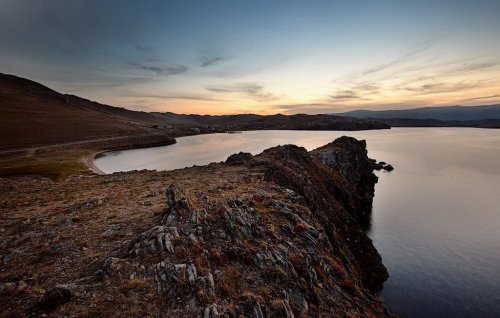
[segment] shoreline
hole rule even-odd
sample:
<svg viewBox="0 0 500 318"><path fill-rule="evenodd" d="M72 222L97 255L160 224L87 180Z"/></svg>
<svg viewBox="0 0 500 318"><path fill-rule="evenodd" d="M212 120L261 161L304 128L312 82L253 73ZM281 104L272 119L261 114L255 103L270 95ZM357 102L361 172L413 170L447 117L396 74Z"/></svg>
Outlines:
<svg viewBox="0 0 500 318"><path fill-rule="evenodd" d="M156 134L125 136L95 140L87 141L82 141L63 145L61 144L34 147L27 149L12 149L5 153L0 150L0 158L1 162L0 171L0 177L35 175L48 177L54 180L62 180L72 175L91 173L98 175L107 174L96 166L95 160L104 153L113 151L146 148L162 146L177 143L175 138L199 135L211 134L214 132L206 132L194 133L186 131L184 132L175 134L175 137L162 134ZM438 128L443 129L456 127L394 127L398 128ZM260 129L256 130L245 130L241 132L250 131L272 130L270 129ZM354 130L334 130L337 131L343 131L347 133ZM480 128L478 127L458 127L462 129L467 128ZM289 130L304 131L300 129L291 129ZM375 130L373 129L359 129L362 130ZM386 129L374 129L377 130L388 130ZM283 129L272 129L275 130L285 130Z"/></svg>
<svg viewBox="0 0 500 318"><path fill-rule="evenodd" d="M41 146L12 150L5 152L0 152L0 177L31 176L40 176L47 177L53 180L66 180L68 176L93 173L97 175L107 174L98 168L94 161L97 156L108 151L168 145L177 142L174 138L169 135L154 133L152 134L146 134L97 139L91 140Z"/></svg>
<svg viewBox="0 0 500 318"><path fill-rule="evenodd" d="M172 137L175 142L158 142L150 144L137 145L133 145L114 148L105 149L83 157L80 161L84 164L93 172L99 175L107 175L107 173L98 168L95 162L97 158L105 153L114 151L129 150L133 149L150 148L168 146L177 143L176 139ZM179 137L186 137L184 136L176 136ZM191 136L190 134L185 136Z"/></svg>
<svg viewBox="0 0 500 318"><path fill-rule="evenodd" d="M107 173L98 168L96 164L95 165L95 160L97 156L105 152L107 152L107 150L103 151L100 151L87 156L85 156L81 158L81 162L87 166L92 172L98 175L106 175Z"/></svg>
<svg viewBox="0 0 500 318"><path fill-rule="evenodd" d="M227 134L242 133L254 131L276 130L277 131L287 130L294 131L318 131L316 130L288 129L258 129L256 130L245 130L222 132L214 132L190 133L182 135L177 135L176 137L172 137L175 142L173 143L158 143L126 146L122 147L105 149L86 156L82 157L81 162L87 166L89 170L99 175L105 175L109 174L96 167L95 160L101 155L105 153L110 152L124 150L159 147L171 145L176 143L178 138L187 137L191 137L203 135L218 134ZM460 128L465 129L469 128L482 129L490 129L492 128L480 127L450 127L432 126L418 127L420 126L412 127L414 126L403 127L395 126L395 127L376 129L343 130L323 130L326 131L340 131L348 133L348 132L359 131L373 130L377 131L382 130L390 130L393 128L410 128L438 128L442 129L451 128Z"/></svg>

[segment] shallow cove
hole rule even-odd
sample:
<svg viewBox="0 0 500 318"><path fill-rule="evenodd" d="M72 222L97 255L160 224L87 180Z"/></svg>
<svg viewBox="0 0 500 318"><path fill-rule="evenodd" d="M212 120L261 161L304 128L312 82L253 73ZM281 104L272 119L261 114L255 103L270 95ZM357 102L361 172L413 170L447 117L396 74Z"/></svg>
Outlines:
<svg viewBox="0 0 500 318"><path fill-rule="evenodd" d="M267 148L280 144L293 143L311 150L327 143L342 135L348 135L360 139L366 139L370 157L393 164L397 169L390 173L380 173L373 208L372 224L369 234L381 255L390 275L381 294L390 310L404 317L497 317L500 310L500 256L498 252L500 241L500 130L464 128L399 128L388 130L347 132L337 131L252 131L239 134L216 134L177 138L178 143L170 146L122 151L107 153L96 161L97 167L106 172L125 171L137 169L169 170L224 160L231 154L241 151L256 154Z"/></svg>

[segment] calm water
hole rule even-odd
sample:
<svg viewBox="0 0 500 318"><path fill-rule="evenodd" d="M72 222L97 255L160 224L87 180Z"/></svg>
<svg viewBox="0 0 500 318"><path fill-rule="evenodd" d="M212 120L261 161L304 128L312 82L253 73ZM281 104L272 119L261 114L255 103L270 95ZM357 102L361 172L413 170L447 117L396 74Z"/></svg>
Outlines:
<svg viewBox="0 0 500 318"><path fill-rule="evenodd" d="M370 234L389 271L390 277L381 293L390 309L404 317L500 317L500 130L456 128L403 128L390 130L355 132L263 131L245 132L241 134L219 134L179 138L175 145L110 153L97 160L97 166L107 172L141 169L173 169L225 160L232 153L244 151L256 154L269 147L281 144L292 143L303 146L310 150L327 143L344 134L367 140L370 157L392 163L397 169L390 173L377 173L380 177L376 190Z"/></svg>

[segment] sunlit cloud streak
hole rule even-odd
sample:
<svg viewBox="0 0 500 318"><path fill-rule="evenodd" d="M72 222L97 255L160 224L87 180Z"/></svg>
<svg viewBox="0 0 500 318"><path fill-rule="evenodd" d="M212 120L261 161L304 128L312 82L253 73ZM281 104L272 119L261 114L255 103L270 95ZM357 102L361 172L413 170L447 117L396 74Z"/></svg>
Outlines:
<svg viewBox="0 0 500 318"><path fill-rule="evenodd" d="M215 93L224 94L230 93L231 94L236 93L241 94L257 101L270 101L278 99L277 96L270 93L265 92L264 87L258 84L254 83L241 83L237 84L224 86L217 86L207 87L206 89L211 92Z"/></svg>

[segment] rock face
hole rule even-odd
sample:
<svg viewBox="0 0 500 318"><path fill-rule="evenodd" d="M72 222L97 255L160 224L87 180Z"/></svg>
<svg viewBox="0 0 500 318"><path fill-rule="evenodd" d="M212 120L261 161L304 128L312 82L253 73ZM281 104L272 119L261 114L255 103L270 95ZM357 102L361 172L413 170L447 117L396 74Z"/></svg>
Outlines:
<svg viewBox="0 0 500 318"><path fill-rule="evenodd" d="M81 312L81 307L98 308L100 316L154 315L161 317L289 317L391 317L380 299L373 294L388 277L380 256L363 230L362 224L369 215L377 178L373 173L374 161L367 158L366 143L344 136L327 145L309 152L302 148L290 145L274 147L256 156L242 153L231 156L225 163L174 171L165 177L164 209L159 209L151 222L146 222L141 231L127 237L101 261L100 269L91 276L80 278L84 291L76 293L60 287L48 290L31 312L41 307L53 316L69 315ZM161 178L161 173L143 172L149 180Z"/></svg>
<svg viewBox="0 0 500 318"><path fill-rule="evenodd" d="M382 264L380 256L373 246L371 241L361 229L370 218L375 184L379 179L373 173L373 161L367 157L366 142L349 137L341 137L333 142L314 150L309 154L303 149L293 146L278 147L267 150L263 153L264 157L268 156L274 159L274 167L269 170L268 175L281 185L294 190L305 198L308 206L312 211L315 217L324 228L333 248L338 251L348 249L354 258L350 257L344 260L352 270L356 268L363 285L371 291L375 291L381 288L383 283L388 277L387 269Z"/></svg>
<svg viewBox="0 0 500 318"><path fill-rule="evenodd" d="M153 276L158 294L164 302L165 312L184 317L273 317L334 316L349 314L356 316L385 316L389 313L371 293L381 288L388 275L379 255L359 224L370 214L376 177L373 173L373 162L367 158L366 142L343 137L308 154L305 149L290 145L272 148L255 157L242 153L229 157L227 164L246 167L248 174L262 179L257 186L249 179L250 186L239 184L237 191L233 190L221 196L200 195L172 183L166 190L167 205L160 224L142 234L122 257L132 257L131 261L146 264L146 275Z"/></svg>

